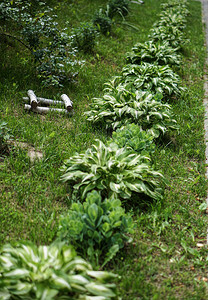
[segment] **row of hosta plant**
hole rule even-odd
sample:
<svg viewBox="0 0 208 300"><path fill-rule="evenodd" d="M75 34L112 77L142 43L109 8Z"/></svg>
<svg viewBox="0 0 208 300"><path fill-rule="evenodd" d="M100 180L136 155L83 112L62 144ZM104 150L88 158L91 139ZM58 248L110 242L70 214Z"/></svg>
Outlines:
<svg viewBox="0 0 208 300"><path fill-rule="evenodd" d="M91 265L77 256L70 244L74 246L78 253L91 260L93 266L104 266L126 243L131 241L130 235L134 233L134 224L131 214L126 212L122 206L132 207L143 204L151 200L160 201L163 197L161 184L164 180L162 174L154 169L154 159L155 139L160 137L170 129L177 129L176 122L173 117L170 105L163 102L168 100L168 96L177 98L183 90L180 85L180 79L165 62L169 61L172 66L175 58L180 61L178 51L183 42L182 31L185 21L179 17L180 13L184 18L187 13L184 1L169 0L163 7L164 11L161 15L161 20L153 27L151 43L135 47L131 51L137 55L136 60L128 61L130 64L124 67L121 75L113 79L106 87L102 98L94 100L91 111L87 113L88 121L99 122L111 130L117 129L106 144L98 140L84 153L78 154L67 160L62 168L63 172L62 180L68 182L72 193L73 204L66 214L60 217L60 221L57 241L51 245L37 247L32 244L21 243L16 246L5 245L0 251L0 299L110 299L116 297L115 286L112 282L114 274L98 271L93 271ZM171 27L171 19L174 23L176 35L171 36L170 31L166 32L166 38L156 38L156 32L165 32L167 27ZM165 50L164 44L168 45L169 53ZM144 60L148 57L151 61ZM177 16L179 21L177 25Z"/></svg>
<svg viewBox="0 0 208 300"><path fill-rule="evenodd" d="M94 123L100 123L108 129L117 131L113 132L111 140L105 144L99 139L85 152L74 156L67 160L62 168L63 173L62 180L68 182L74 201L73 205L66 215L61 217L59 233L59 239L73 243L79 251L90 257L93 262L105 264L123 245L126 238L126 233L131 233L133 229L131 217L122 209L120 205L138 205L150 200L161 201L163 195L161 186L164 179L162 174L155 170L152 158L154 151L154 140L163 135L170 129L178 129L172 113L171 106L163 101L178 97L184 90L181 86L179 77L165 62L169 61L174 65L174 59L179 66L181 58L178 52L179 46L173 49L167 41L155 45L154 40L146 43L143 49L148 45L147 50L150 54L146 55L151 57L151 62L145 61L136 53L139 64L129 64L123 68L121 75L114 78L105 85L103 98L94 98L90 111L86 112L87 119ZM113 217L115 212L115 202L118 210L117 221ZM180 18L180 31L182 37L182 22ZM129 220L124 227L122 220ZM116 235L114 225L116 224ZM162 60L162 65L158 64ZM176 17L173 17L174 23Z"/></svg>

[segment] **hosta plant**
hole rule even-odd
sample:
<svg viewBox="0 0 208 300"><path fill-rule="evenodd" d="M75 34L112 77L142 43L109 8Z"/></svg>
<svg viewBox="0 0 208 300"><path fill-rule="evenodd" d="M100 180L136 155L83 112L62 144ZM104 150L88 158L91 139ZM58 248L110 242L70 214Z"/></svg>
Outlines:
<svg viewBox="0 0 208 300"><path fill-rule="evenodd" d="M138 195L137 200L139 201L140 197L138 196L146 195L156 200L161 200L161 191L160 186L163 176L152 168L150 164L143 162L149 158L147 158L125 148L119 148L118 145L114 144L107 146L100 140L96 140L94 145L85 152L74 156L67 160L62 168L63 173L62 180L71 184L74 190L80 194L82 199L84 199L87 192L94 190L100 191L102 197L111 198L129 199L131 201L132 192Z"/></svg>
<svg viewBox="0 0 208 300"><path fill-rule="evenodd" d="M141 127L133 123L132 124L128 124L118 129L112 133L112 139L110 139L109 143L115 142L119 147L128 147L138 153L149 157L150 156L154 153L155 149L154 137L150 132L142 130Z"/></svg>
<svg viewBox="0 0 208 300"><path fill-rule="evenodd" d="M164 12L169 11L170 13L170 10L172 14L176 13L180 14L185 17L187 16L189 12L187 8L187 1L185 0L169 0L168 2L164 3L161 4L161 8Z"/></svg>
<svg viewBox="0 0 208 300"><path fill-rule="evenodd" d="M115 275L107 272L94 271L89 263L77 256L73 248L62 243L55 243L49 246L37 246L29 242L27 243L20 243L14 247L8 244L3 246L0 252L0 300L15 299L22 299L26 300L38 299L43 300L60 299L111 299L116 297L115 290L115 285L111 282Z"/></svg>
<svg viewBox="0 0 208 300"><path fill-rule="evenodd" d="M102 263L103 267L116 253L119 249L123 248L124 244L131 241L129 234L134 232L134 224L130 215L125 213L124 209L121 206L120 200L116 199L102 199L99 193L95 191L87 194L86 200L83 204L79 202L71 204L72 206L68 212L60 217L58 236L63 242L71 243L75 246L78 252L87 257L89 257L89 260L97 265Z"/></svg>
<svg viewBox="0 0 208 300"><path fill-rule="evenodd" d="M182 31L176 26L157 26L157 22L154 27L150 30L150 34L148 35L149 39L154 41L156 42L161 41L159 42L168 41L171 47L174 48L181 48L186 42L186 40Z"/></svg>
<svg viewBox="0 0 208 300"><path fill-rule="evenodd" d="M168 9L164 11L163 11L160 16L160 20L156 23L155 24L154 26L171 26L176 27L181 30L184 30L185 28L186 20L185 16L181 15L180 12L181 11L173 13L172 10L173 9Z"/></svg>
<svg viewBox="0 0 208 300"><path fill-rule="evenodd" d="M179 96L184 89L181 85L181 80L179 76L167 65L162 66L157 64L143 63L141 65L129 64L124 67L122 71L122 74L120 78L120 83L132 83L136 90L147 90L153 93L160 93L164 96Z"/></svg>
<svg viewBox="0 0 208 300"><path fill-rule="evenodd" d="M157 63L160 65L180 65L181 61L181 57L177 52L177 50L179 49L170 47L169 43L166 41L160 42L148 41L144 43L137 43L132 49L132 51L127 53L127 62L133 64L141 64L142 62L153 63Z"/></svg>
<svg viewBox="0 0 208 300"><path fill-rule="evenodd" d="M86 113L88 120L94 123L102 123L108 128L114 130L130 123L134 123L140 126L144 130L148 130L156 138L165 133L171 129L177 129L176 121L173 116L172 109L170 105L162 103L158 95L154 95L149 92L143 92L139 91L131 92L121 85L120 85L115 88L109 94L105 94L102 98L94 98L91 107L92 109Z"/></svg>

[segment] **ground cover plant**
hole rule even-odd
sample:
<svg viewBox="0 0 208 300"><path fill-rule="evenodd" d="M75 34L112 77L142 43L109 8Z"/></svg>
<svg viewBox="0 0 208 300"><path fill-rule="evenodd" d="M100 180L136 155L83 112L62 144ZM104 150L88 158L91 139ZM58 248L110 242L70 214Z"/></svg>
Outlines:
<svg viewBox="0 0 208 300"><path fill-rule="evenodd" d="M19 239L29 239L38 244L49 244L56 236L59 216L69 210L71 199L67 186L59 182L60 175L59 168L65 160L77 152L81 153L91 146L96 137L105 142L111 138L102 127L93 127L83 115L93 97L101 97L104 83L120 72L124 64L125 53L130 51L136 43L147 41L150 28L159 19L160 1L145 0L145 5L141 6L131 4L127 20L141 29L137 32L122 26L112 26L112 36L101 36L93 54L79 54L79 59L86 59L86 68L82 69L75 84L65 85L64 89L41 89L34 77L34 72L27 54L19 45L19 55L15 52L12 45L1 44L0 49L3 61L0 74L1 116L11 130L14 137L43 152L43 160L31 162L27 156L27 148L16 147L16 151L0 163L1 172L0 231L1 244ZM188 89L186 94L173 104L172 108L180 128L180 135L175 132L171 132L169 139L162 139L154 152L155 166L162 170L168 182L163 202L144 210L139 208L133 212L137 227L132 245L125 246L106 268L120 274L121 278L117 279L119 294L123 299L207 299L206 269L207 265L207 250L205 245L206 227L206 219L204 201L206 194L206 183L204 177L204 148L203 125L203 80L202 82L204 54L200 3L196 1L187 1L190 14L187 18L187 26L184 32L190 40L190 44L183 45L183 62L178 72ZM22 108L22 97L29 86L45 97L59 98L61 92L68 93L74 102L75 115L71 119L53 114L45 116L26 114ZM77 27L83 21L91 21L92 14L103 1L80 1L61 1L57 4L53 1L61 25L68 21L70 26ZM182 1L170 1L178 4Z"/></svg>

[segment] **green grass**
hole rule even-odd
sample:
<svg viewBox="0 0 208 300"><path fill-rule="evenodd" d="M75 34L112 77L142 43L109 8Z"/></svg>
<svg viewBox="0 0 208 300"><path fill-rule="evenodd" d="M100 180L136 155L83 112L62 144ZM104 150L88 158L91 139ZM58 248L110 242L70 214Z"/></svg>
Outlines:
<svg viewBox="0 0 208 300"><path fill-rule="evenodd" d="M85 150L90 146L96 137L104 141L110 136L104 129L92 127L86 120L82 113L87 110L92 97L99 97L102 93L103 86L113 75L117 75L125 64L125 53L129 51L135 43L148 40L149 31L153 24L157 20L161 1L145 0L145 5L131 5L130 15L125 20L130 24L137 26L138 30L123 24L114 25L112 35L108 37L100 36L94 52L88 55L80 54L80 58L85 59L86 63L80 72L76 83L69 84L59 89L51 88L45 89L41 88L27 52L14 42L10 45L0 44L0 53L3 63L0 67L0 105L1 117L7 124L13 135L13 139L28 143L28 148L33 147L43 153L43 160L32 163L27 156L27 149L13 148L10 155L0 162L0 244L21 239L29 239L38 244L44 243L48 244L56 237L58 216L70 206L70 192L67 186L60 182L60 168L64 160L75 154ZM180 125L179 136L175 132L158 144L155 158L156 168L162 170L167 180L164 201L160 204L153 204L145 210L137 208L134 212L134 218L138 228L132 245L122 251L107 267L122 276L117 282L120 296L125 299L208 299L207 282L202 279L207 277L207 247L197 248L197 243L206 243L207 215L198 208L205 201L207 184L205 178L204 131L203 122L204 118L203 97L203 69L205 56L204 41L201 20L201 7L200 2L190 0L189 5L190 12L185 36L191 41L183 49L184 58L179 73L188 92L180 98L171 103L177 120ZM53 114L43 116L25 112L22 98L28 89L33 89L37 95L57 99L65 92L73 100L75 114L71 117ZM89 2L81 0L77 1L61 1L57 6L57 12L62 27L68 21L68 28L79 26L80 22L92 20L93 13L97 8L105 5L107 1L92 0Z"/></svg>

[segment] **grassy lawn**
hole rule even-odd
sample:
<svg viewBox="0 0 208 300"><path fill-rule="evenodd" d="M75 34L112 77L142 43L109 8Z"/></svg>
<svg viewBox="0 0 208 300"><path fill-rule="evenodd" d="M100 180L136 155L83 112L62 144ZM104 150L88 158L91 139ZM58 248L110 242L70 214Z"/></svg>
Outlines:
<svg viewBox="0 0 208 300"><path fill-rule="evenodd" d="M60 169L65 159L85 150L98 138L104 141L110 137L109 133L102 128L92 126L83 114L87 109L92 98L101 96L104 83L114 75L118 75L125 63L125 53L131 50L135 43L147 41L149 32L153 24L159 17L161 1L146 0L144 5L131 4L131 10L123 25L120 19L114 25L110 36L99 36L93 53L89 54L80 53L79 57L87 61L78 74L77 81L60 88L42 88L36 76L31 60L26 50L13 41L9 44L0 43L0 105L1 119L6 122L14 141L27 143L25 147L11 146L11 154L0 161L0 245L18 240L31 240L37 244L48 244L55 239L60 214L69 208L71 201L68 186L60 181ZM123 299L208 299L207 254L206 238L207 224L207 214L200 207L205 202L207 185L205 177L205 164L203 88L203 70L205 57L204 36L201 19L201 2L189 0L188 5L189 12L185 34L189 41L183 48L183 62L176 72L180 75L187 90L181 97L170 101L177 121L180 127L179 133L174 132L157 144L154 162L156 169L161 170L167 181L163 203L154 203L146 208L134 207L134 218L137 228L132 244L124 249L105 268L121 275L117 282L119 294ZM26 95L27 89L33 89L38 96L59 100L62 93L66 93L74 103L75 114L71 117L55 114L41 115L25 112L22 97ZM78 26L81 22L90 21L95 10L105 5L106 1L96 0L80 1L53 1L61 26L65 27L66 21L70 34L70 28ZM31 162L26 152L32 148L43 153L43 159Z"/></svg>

